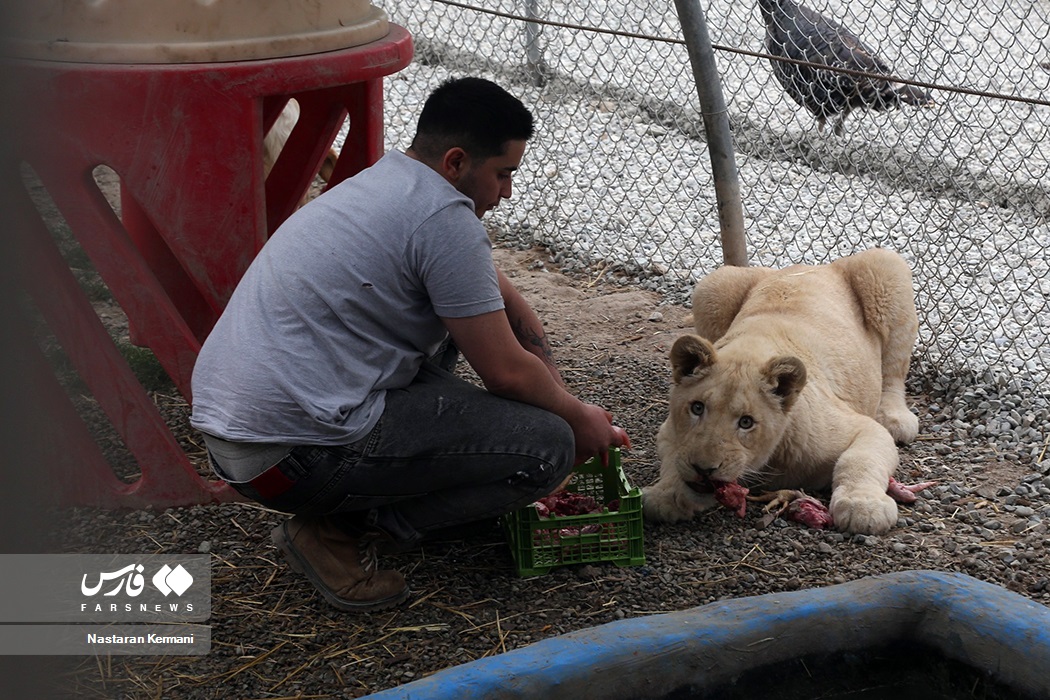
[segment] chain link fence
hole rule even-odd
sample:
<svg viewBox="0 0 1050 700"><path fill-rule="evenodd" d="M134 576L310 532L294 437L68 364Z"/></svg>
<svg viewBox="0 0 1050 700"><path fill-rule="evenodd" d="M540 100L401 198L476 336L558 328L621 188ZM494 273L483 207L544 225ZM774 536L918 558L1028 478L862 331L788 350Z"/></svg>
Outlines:
<svg viewBox="0 0 1050 700"><path fill-rule="evenodd" d="M790 99L774 77L763 47L765 28L757 3L708 0L702 4L728 110L740 183L748 257L752 264L775 266L823 262L877 245L899 251L912 265L920 317L920 334L913 371L923 388L949 405L944 414L974 435L1009 435L1023 458L1045 459L1050 381L1050 2L1046 0L994 0L980 4L926 0L807 0L808 6L850 29L891 66L894 75L930 89L935 104L883 112L856 110L845 119L841 134L819 129L814 118ZM471 0L470 5L442 0L375 2L415 37L414 63L386 83L387 147L407 148L422 100L443 78L469 74L492 78L522 98L537 116L538 128L516 180L514 199L489 215L496 236L505 243L547 247L564 271L657 290L671 302L687 302L692 283L722 263L717 206L697 91L675 5L631 1Z"/></svg>

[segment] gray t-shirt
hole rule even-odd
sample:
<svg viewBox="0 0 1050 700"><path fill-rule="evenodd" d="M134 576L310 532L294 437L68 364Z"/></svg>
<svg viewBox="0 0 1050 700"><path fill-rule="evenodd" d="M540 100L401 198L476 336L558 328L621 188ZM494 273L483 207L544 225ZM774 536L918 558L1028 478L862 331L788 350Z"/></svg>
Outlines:
<svg viewBox="0 0 1050 700"><path fill-rule="evenodd" d="M448 334L439 317L470 317L504 308L487 233L475 213L473 203L433 169L394 150L369 169L336 186L290 217L263 247L240 282L198 356L192 379L194 428L233 442L334 445L350 443L367 435L383 411L386 390L409 385L424 359L435 352Z"/></svg>

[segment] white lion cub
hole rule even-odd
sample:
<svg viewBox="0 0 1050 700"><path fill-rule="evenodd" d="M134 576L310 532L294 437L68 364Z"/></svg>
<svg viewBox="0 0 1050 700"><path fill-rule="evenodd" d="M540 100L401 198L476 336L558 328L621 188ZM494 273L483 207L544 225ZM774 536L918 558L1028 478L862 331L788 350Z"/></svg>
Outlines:
<svg viewBox="0 0 1050 700"><path fill-rule="evenodd" d="M715 504L715 489L728 483L768 489L833 489L829 508L836 527L850 533L884 533L897 522L897 503L886 493L899 461L896 443L912 442L918 431L918 420L905 403L905 383L918 326L910 268L900 256L885 249L873 249L821 266L795 265L782 270L758 267L722 267L699 282L692 295L696 334L677 339L670 353L673 380L669 413L656 438L661 464L659 481L643 490L643 512L648 519L671 522L688 519Z"/></svg>

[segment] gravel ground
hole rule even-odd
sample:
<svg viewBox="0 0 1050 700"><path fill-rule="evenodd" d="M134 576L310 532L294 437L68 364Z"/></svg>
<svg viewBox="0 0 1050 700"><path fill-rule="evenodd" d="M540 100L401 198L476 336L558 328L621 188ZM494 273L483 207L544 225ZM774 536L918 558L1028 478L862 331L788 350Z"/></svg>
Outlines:
<svg viewBox="0 0 1050 700"><path fill-rule="evenodd" d="M213 561L212 651L206 657L87 658L57 672L65 693L76 698L355 698L418 679L443 668L510 650L562 633L617 620L679 610L723 599L831 585L875 574L920 569L962 572L1050 606L1050 461L1036 461L971 438L945 400L916 377L910 395L921 422L920 439L902 450L901 480L937 480L912 507L902 506L899 526L884 536L855 536L811 530L779 520L762 529L757 507L742 520L719 508L686 525L646 525L644 566L583 565L556 568L546 575L522 579L515 574L507 545L500 530L479 533L469 539L427 544L421 550L383 559L407 575L414 595L397 610L358 616L335 613L303 579L283 566L269 540L269 530L284 517L248 503L125 512L81 508L54 513L60 551L139 553L212 553ZM608 407L631 436L635 447L624 455L624 468L631 483L641 486L656 480L655 433L664 416L669 380L666 353L674 339L691 325L687 309L662 303L652 292L560 275L543 252L500 248L496 256L545 319L568 384L583 397ZM185 427L185 406L164 403L168 418L189 446L194 437Z"/></svg>

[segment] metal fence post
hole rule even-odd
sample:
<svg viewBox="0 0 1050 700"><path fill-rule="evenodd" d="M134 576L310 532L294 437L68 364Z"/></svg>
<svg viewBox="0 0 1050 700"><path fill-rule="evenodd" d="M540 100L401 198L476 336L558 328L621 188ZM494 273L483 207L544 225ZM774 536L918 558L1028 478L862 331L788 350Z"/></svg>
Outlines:
<svg viewBox="0 0 1050 700"><path fill-rule="evenodd" d="M714 179L724 264L740 266L748 266L740 188L727 111L704 14L697 0L675 0L677 10L688 52L701 107Z"/></svg>
<svg viewBox="0 0 1050 700"><path fill-rule="evenodd" d="M526 22L525 27L527 72L535 87L542 87L546 81L546 76L540 40L540 25L532 22ZM525 0L525 16L531 18L538 18L538 0Z"/></svg>

